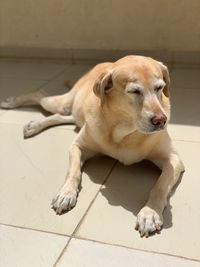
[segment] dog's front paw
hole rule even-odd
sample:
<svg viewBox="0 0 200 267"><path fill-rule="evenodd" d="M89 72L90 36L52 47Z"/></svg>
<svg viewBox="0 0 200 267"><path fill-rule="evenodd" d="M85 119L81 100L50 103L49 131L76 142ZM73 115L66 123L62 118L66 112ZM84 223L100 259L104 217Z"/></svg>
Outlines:
<svg viewBox="0 0 200 267"><path fill-rule="evenodd" d="M152 232L159 231L161 230L163 223L162 214L158 214L155 210L147 206L143 207L137 216L136 226L135 229L139 231L141 237L145 236L148 237Z"/></svg>
<svg viewBox="0 0 200 267"><path fill-rule="evenodd" d="M23 133L24 131L24 137L27 138L32 136L36 134L41 131L41 124L38 122L36 121L32 121L30 122L26 125L24 127Z"/></svg>
<svg viewBox="0 0 200 267"><path fill-rule="evenodd" d="M16 107L17 106L16 101L16 97L10 97L0 103L0 107L6 109L11 109Z"/></svg>
<svg viewBox="0 0 200 267"><path fill-rule="evenodd" d="M62 215L61 214L70 210L76 205L78 193L78 190L68 190L64 189L66 190L61 190L54 199L53 199L51 204L53 209L55 210L56 214Z"/></svg>

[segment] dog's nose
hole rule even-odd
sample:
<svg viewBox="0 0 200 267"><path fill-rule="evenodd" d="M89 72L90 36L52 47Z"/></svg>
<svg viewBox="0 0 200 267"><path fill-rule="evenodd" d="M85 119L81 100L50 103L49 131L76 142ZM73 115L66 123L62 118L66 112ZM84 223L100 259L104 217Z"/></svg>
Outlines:
<svg viewBox="0 0 200 267"><path fill-rule="evenodd" d="M156 113L158 114L154 114L154 115L151 119L151 123L155 126L164 126L167 120L167 118L165 114L161 113Z"/></svg>

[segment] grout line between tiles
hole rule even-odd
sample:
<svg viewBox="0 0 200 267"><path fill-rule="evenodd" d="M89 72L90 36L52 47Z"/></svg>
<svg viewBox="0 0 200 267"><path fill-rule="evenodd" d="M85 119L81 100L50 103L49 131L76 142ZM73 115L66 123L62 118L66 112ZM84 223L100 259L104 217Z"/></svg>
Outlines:
<svg viewBox="0 0 200 267"><path fill-rule="evenodd" d="M200 143L200 140L188 140L178 139L174 139L174 138L171 140L175 141L189 143Z"/></svg>
<svg viewBox="0 0 200 267"><path fill-rule="evenodd" d="M4 223L0 223L0 225L1 225L14 228L19 229L27 230L43 233L49 234L65 237L70 237L69 235L58 233L53 232L49 231L43 230L32 228L21 226L13 225Z"/></svg>
<svg viewBox="0 0 200 267"><path fill-rule="evenodd" d="M66 251L70 243L73 238L76 238L75 235L89 211L96 199L98 195L102 188L105 184L109 178L113 170L118 162L119 161L115 161L110 170L106 176L103 182L99 188L97 192L92 200L89 205L79 222L75 229L74 230L67 243L61 252L53 266L54 267L56 267L63 255Z"/></svg>
<svg viewBox="0 0 200 267"><path fill-rule="evenodd" d="M46 234L50 234L58 236L66 237L70 238L70 242L74 237L74 239L86 241L100 244L105 245L113 246L116 247L123 248L131 250L141 251L142 252L156 254L160 255L169 256L174 258L178 258L191 261L200 262L200 260L191 258L184 257L182 256L159 252L147 250L135 248L136 247L131 247L123 245L121 245L113 243L105 242L97 240L89 239L88 238L71 236L71 238L69 235L58 233L47 231L31 228L21 226L17 226L4 223L0 223L0 225L1 225L18 229L28 230L29 231L33 231ZM68 239L67 245L70 243ZM65 244L64 250L65 249L66 245Z"/></svg>
<svg viewBox="0 0 200 267"><path fill-rule="evenodd" d="M200 260L186 257L181 256L172 254L159 252L155 251L148 250L136 248L135 247L131 247L123 245L119 245L119 244L105 242L97 240L89 239L82 237L74 237L75 239L87 241L97 243L99 244L112 246L121 248L125 248L131 250L141 251L142 252L156 254L160 255L169 256L174 258L178 258L190 261L200 262Z"/></svg>

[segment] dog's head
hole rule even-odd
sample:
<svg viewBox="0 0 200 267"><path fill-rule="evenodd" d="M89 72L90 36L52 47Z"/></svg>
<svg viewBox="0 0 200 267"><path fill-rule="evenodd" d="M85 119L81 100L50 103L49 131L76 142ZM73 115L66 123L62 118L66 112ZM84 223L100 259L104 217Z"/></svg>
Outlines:
<svg viewBox="0 0 200 267"><path fill-rule="evenodd" d="M100 75L96 81L94 87L94 93L101 99L102 107L108 108L109 106L112 110L112 112L120 110L126 117L128 116L134 121L134 125L137 130L144 133L150 133L164 129L170 117L169 86L170 84L168 68L162 63L147 57L133 56L129 56L124 58L123 58L113 64L111 68Z"/></svg>

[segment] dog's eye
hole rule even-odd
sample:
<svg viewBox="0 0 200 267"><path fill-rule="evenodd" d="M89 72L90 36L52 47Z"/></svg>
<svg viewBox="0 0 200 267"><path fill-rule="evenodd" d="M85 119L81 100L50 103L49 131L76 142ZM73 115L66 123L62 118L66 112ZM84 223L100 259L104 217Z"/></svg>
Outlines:
<svg viewBox="0 0 200 267"><path fill-rule="evenodd" d="M135 91L134 89L132 93L139 95L141 95L141 91L139 89L135 89Z"/></svg>
<svg viewBox="0 0 200 267"><path fill-rule="evenodd" d="M161 85L160 85L156 87L155 90L157 92L161 90L162 90L163 86Z"/></svg>
<svg viewBox="0 0 200 267"><path fill-rule="evenodd" d="M128 93L139 95L143 94L142 93L139 89L130 89L129 91L128 89Z"/></svg>

